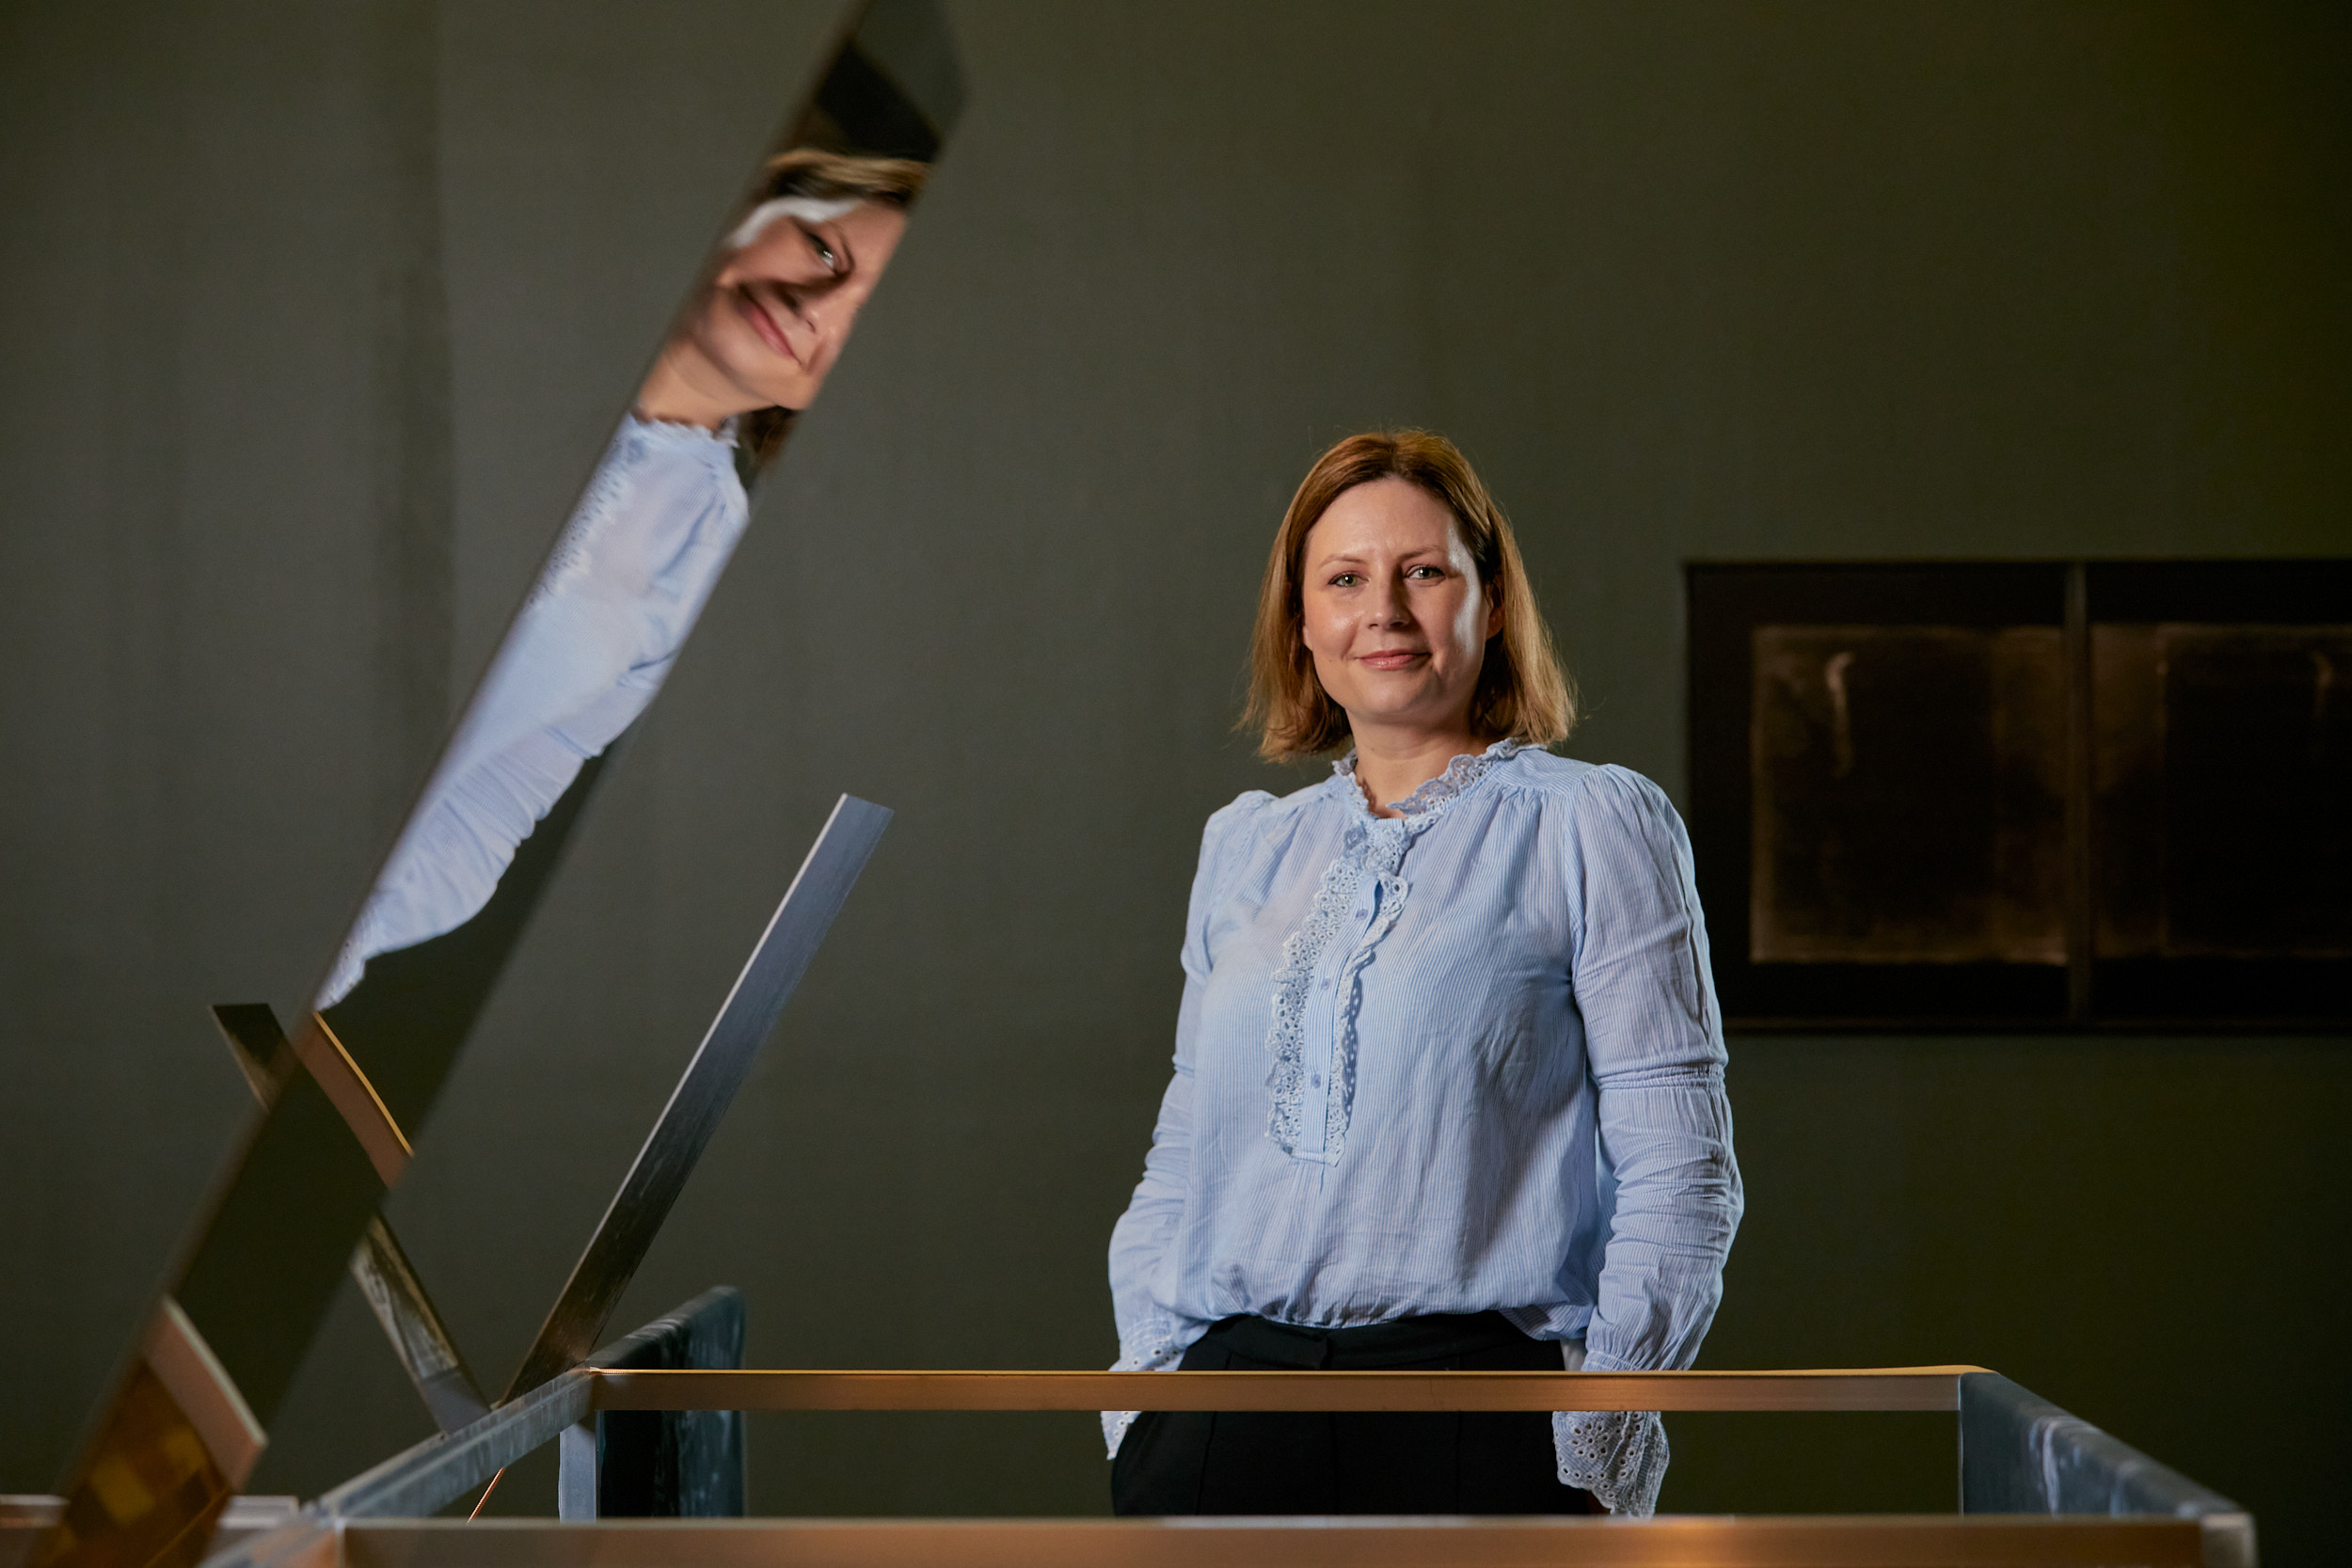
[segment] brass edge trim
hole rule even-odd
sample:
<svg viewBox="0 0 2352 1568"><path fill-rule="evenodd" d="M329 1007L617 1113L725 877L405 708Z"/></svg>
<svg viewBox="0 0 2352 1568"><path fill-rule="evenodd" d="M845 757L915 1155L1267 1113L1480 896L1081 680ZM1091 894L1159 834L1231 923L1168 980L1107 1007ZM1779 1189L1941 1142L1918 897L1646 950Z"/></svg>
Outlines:
<svg viewBox="0 0 2352 1568"><path fill-rule="evenodd" d="M231 1487L241 1489L267 1444L267 1434L234 1383L176 1300L167 1294L151 1322L142 1353L147 1365L189 1420Z"/></svg>
<svg viewBox="0 0 2352 1568"><path fill-rule="evenodd" d="M2251 1515L2243 1512L2201 1514L2198 1520L2202 1537L2202 1568L2255 1568L2258 1561L2255 1524Z"/></svg>
<svg viewBox="0 0 2352 1568"><path fill-rule="evenodd" d="M606 1410L769 1409L1033 1410L1102 1408L1277 1410L1517 1410L1521 1409L1955 1411L1959 1406L1959 1380L1972 1366L1838 1370L1639 1372L1204 1371L1191 1372L696 1370L594 1369L594 1407Z"/></svg>
<svg viewBox="0 0 2352 1568"><path fill-rule="evenodd" d="M2165 1517L1871 1515L1839 1516L1492 1519L1304 1516L1277 1524L1262 1519L1047 1519L620 1518L565 1522L535 1518L351 1520L347 1560L391 1563L434 1562L463 1553L469 1561L662 1567L684 1561L743 1565L801 1561L929 1568L945 1561L1023 1565L1026 1568L1093 1568L1109 1561L1225 1568L1298 1568L1305 1563L1348 1562L1362 1568L1422 1568L1436 1560L1479 1568L1521 1568L1535 1562L1654 1568L1662 1563L1708 1563L1772 1568L1804 1562L1854 1568L2036 1568L2134 1562L2155 1568L2205 1568L2194 1522Z"/></svg>
<svg viewBox="0 0 2352 1568"><path fill-rule="evenodd" d="M320 1014L313 1012L295 1042L296 1053L345 1120L388 1188L396 1184L414 1154L410 1144L365 1074Z"/></svg>

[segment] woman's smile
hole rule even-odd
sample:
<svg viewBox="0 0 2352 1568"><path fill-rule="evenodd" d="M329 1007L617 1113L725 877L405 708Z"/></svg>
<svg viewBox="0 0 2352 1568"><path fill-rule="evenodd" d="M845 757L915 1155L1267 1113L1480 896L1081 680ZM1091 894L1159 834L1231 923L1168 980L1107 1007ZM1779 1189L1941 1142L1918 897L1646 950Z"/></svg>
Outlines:
<svg viewBox="0 0 2352 1568"><path fill-rule="evenodd" d="M787 333L767 303L761 299L751 283L739 284L737 291L741 313L754 331L769 348L791 360L797 366L803 364L803 356L792 348Z"/></svg>
<svg viewBox="0 0 2352 1568"><path fill-rule="evenodd" d="M1478 578L1475 562L1448 505L1416 483L1391 476L1348 489L1335 499L1309 531L1301 555L1300 634L1327 695L1345 711L1360 752L1376 732L1438 738L1438 750L1474 748L1468 713L1483 663L1485 642L1499 629L1499 608Z"/></svg>
<svg viewBox="0 0 2352 1568"><path fill-rule="evenodd" d="M766 407L800 410L811 404L905 228L904 208L868 198L818 226L800 221L773 221L733 255L716 277L691 323L670 345L639 397L646 417L697 423L715 430L725 417Z"/></svg>

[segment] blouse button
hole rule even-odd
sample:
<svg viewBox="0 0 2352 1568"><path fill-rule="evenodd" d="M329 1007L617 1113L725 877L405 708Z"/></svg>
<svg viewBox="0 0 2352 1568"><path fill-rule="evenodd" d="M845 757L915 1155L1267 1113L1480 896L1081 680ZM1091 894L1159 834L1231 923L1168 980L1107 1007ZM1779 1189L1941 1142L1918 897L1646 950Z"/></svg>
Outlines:
<svg viewBox="0 0 2352 1568"><path fill-rule="evenodd" d="M1319 1089L1322 1085L1322 1080L1319 1074L1311 1076L1311 1087Z"/></svg>
<svg viewBox="0 0 2352 1568"><path fill-rule="evenodd" d="M1368 909L1359 909L1355 911L1355 917L1359 919L1367 918L1370 912Z"/></svg>

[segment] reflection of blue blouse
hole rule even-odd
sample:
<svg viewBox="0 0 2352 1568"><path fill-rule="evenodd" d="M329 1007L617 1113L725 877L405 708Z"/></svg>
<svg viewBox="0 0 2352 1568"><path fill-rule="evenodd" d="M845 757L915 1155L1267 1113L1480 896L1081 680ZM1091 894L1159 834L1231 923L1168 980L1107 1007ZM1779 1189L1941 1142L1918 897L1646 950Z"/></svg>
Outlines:
<svg viewBox="0 0 2352 1568"><path fill-rule="evenodd" d="M1712 1317L1741 1197L1722 1078L1725 1059L1685 832L1661 790L1624 768L1593 767L1504 742L1455 764L1385 819L1370 813L1347 762L1327 782L1281 799L1248 793L1209 819L1182 947L1185 982L1173 1066L1142 1181L1113 1234L1109 1265L1124 1368L1170 1367L1214 1321L1239 1313L1320 1327L1368 1324L1411 1314L1500 1311L1532 1337L1585 1342L1587 1370L1689 1367Z"/></svg>
<svg viewBox="0 0 2352 1568"><path fill-rule="evenodd" d="M485 907L519 845L568 787L585 760L600 754L644 708L660 687L745 525L748 500L735 469L732 434L626 419L414 811L320 999L327 1006L357 984L368 958L450 931Z"/></svg>

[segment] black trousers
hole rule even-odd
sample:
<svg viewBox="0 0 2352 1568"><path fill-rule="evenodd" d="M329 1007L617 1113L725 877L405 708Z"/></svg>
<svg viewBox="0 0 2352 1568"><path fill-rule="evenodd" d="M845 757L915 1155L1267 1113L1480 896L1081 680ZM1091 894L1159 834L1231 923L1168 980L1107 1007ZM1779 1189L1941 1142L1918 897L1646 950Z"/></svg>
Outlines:
<svg viewBox="0 0 2352 1568"><path fill-rule="evenodd" d="M1600 1513L1590 1494L1558 1482L1549 1418L1544 1412L1399 1413L1246 1413L1144 1412L1128 1431L1113 1462L1113 1511L1120 1515L1423 1513L1492 1515ZM1429 1315L1349 1330L1299 1328L1248 1316L1224 1319L1188 1350L1180 1366L1186 1370L1560 1370L1560 1347L1527 1338L1496 1312L1471 1315Z"/></svg>

